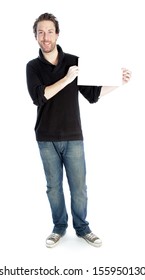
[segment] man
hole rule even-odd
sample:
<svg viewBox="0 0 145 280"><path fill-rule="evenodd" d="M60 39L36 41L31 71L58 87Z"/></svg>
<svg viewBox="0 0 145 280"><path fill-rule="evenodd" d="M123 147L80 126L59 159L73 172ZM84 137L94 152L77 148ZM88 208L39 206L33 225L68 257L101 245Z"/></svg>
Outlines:
<svg viewBox="0 0 145 280"><path fill-rule="evenodd" d="M78 100L78 91L91 103L97 102L100 97L112 91L115 87L77 86L78 66L78 57L70 54L64 53L60 46L56 44L59 34L59 24L55 16L51 14L46 13L39 16L34 23L33 29L35 37L40 47L39 52L39 57L28 62L26 69L28 90L32 99L34 104L38 106L37 117L35 128L36 136L44 168L47 184L47 193L51 208L54 227L52 232L46 240L46 247L54 247L59 241L61 237L65 234L68 224L68 217L63 190L63 165L65 168L71 196L71 210L73 221L73 226L78 237L82 237L90 244L97 247L102 245L102 241L90 229L89 224L86 220L87 212L87 196L85 160L79 107ZM123 83L129 82L131 74L127 69L122 69Z"/></svg>

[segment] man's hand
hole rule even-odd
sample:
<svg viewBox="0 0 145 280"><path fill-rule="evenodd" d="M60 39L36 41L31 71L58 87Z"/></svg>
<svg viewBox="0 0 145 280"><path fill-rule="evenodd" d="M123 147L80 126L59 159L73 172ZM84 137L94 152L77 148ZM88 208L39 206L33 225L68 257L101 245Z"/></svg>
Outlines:
<svg viewBox="0 0 145 280"><path fill-rule="evenodd" d="M72 82L78 75L78 66L74 65L75 66L71 66L68 71L66 75L67 82L68 84Z"/></svg>
<svg viewBox="0 0 145 280"><path fill-rule="evenodd" d="M131 71L125 68L122 68L122 80L123 84L124 84L130 81L132 75Z"/></svg>

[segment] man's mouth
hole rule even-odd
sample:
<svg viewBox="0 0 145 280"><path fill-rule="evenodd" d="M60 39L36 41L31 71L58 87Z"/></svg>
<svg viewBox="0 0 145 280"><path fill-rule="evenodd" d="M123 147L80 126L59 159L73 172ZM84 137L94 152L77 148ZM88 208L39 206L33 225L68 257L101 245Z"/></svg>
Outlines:
<svg viewBox="0 0 145 280"><path fill-rule="evenodd" d="M48 46L49 44L50 46L50 42L45 42L44 40L43 44Z"/></svg>

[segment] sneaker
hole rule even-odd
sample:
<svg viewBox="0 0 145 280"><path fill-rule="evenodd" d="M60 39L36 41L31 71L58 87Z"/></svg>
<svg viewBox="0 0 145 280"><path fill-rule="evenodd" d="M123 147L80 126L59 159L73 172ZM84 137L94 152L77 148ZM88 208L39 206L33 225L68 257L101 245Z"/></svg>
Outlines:
<svg viewBox="0 0 145 280"><path fill-rule="evenodd" d="M58 244L58 241L59 243L61 236L62 238L62 235L55 233L53 233L49 235L46 240L46 247L51 248Z"/></svg>
<svg viewBox="0 0 145 280"><path fill-rule="evenodd" d="M100 247L102 244L102 243L101 239L96 236L96 235L91 232L92 233L87 234L81 237L83 238L91 245L96 247Z"/></svg>

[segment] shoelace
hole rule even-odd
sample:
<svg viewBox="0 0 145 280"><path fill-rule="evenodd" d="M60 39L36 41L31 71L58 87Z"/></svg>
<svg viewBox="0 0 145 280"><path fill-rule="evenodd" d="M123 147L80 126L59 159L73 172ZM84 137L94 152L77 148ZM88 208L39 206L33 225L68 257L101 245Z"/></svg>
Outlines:
<svg viewBox="0 0 145 280"><path fill-rule="evenodd" d="M94 241L98 239L98 238L95 234L91 233L90 233L86 235L86 238L90 240L90 241Z"/></svg>
<svg viewBox="0 0 145 280"><path fill-rule="evenodd" d="M58 240L59 239L59 235L55 233L52 233L49 237L48 239L54 241L54 242Z"/></svg>

